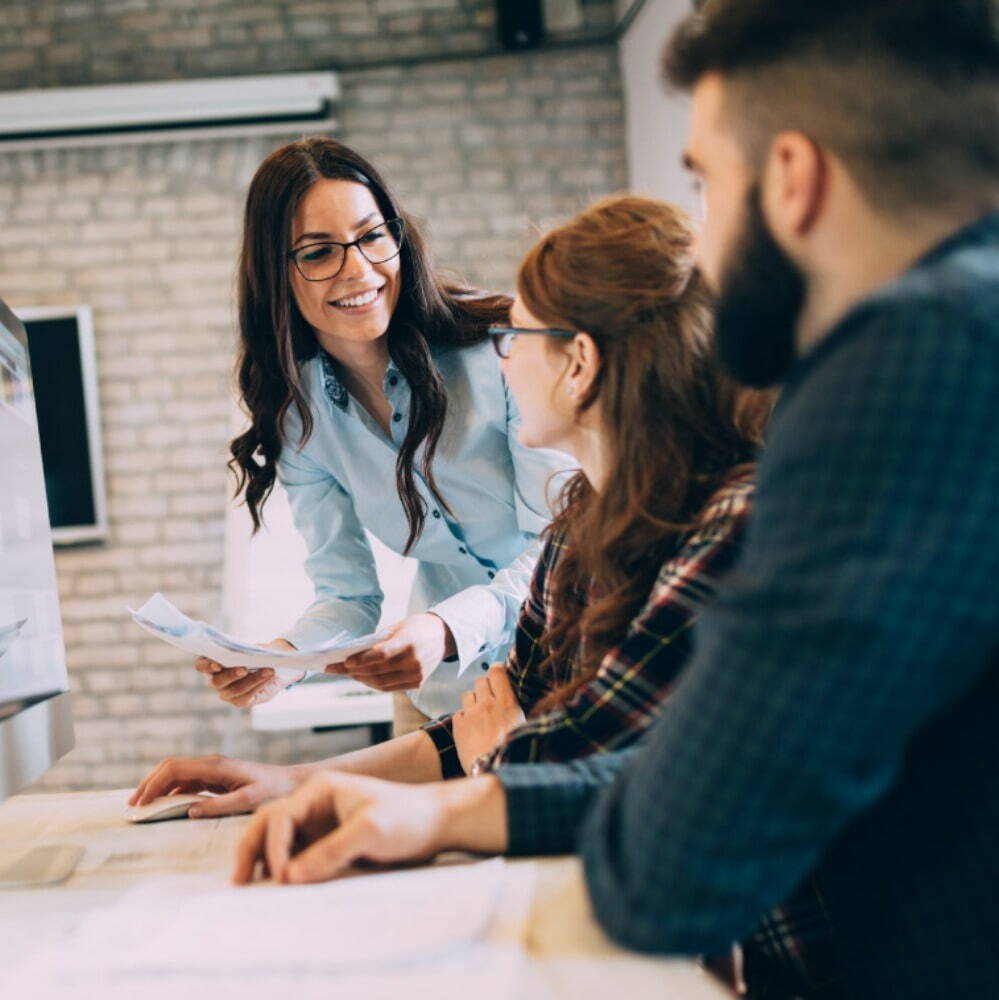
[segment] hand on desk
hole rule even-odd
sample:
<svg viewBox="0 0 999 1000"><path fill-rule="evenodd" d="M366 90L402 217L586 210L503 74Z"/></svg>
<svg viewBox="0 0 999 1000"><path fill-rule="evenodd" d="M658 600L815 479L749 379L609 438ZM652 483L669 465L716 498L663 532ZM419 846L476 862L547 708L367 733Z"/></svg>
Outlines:
<svg viewBox="0 0 999 1000"><path fill-rule="evenodd" d="M268 701L295 680L282 678L269 669L250 669L243 667L226 668L216 662L205 657L199 657L194 665L196 669L209 677L209 684L215 689L222 700L236 707L242 708ZM279 638L262 645L275 649L294 650L294 646L285 639Z"/></svg>
<svg viewBox="0 0 999 1000"><path fill-rule="evenodd" d="M193 818L220 816L253 811L258 805L293 791L299 783L294 768L264 764L214 755L194 758L168 758L160 762L139 785L129 800L129 805L138 806L144 805L159 797L173 793L195 793L205 791L216 793L216 797L207 799L188 813Z"/></svg>
<svg viewBox="0 0 999 1000"><path fill-rule="evenodd" d="M316 774L290 795L260 808L250 822L238 844L232 878L238 884L252 882L259 861L276 883L309 883L330 879L358 859L383 863L428 859L443 849L454 848L487 853L503 852L507 845L505 796L500 782L494 777L419 785L401 784L341 772L325 771Z"/></svg>
<svg viewBox="0 0 999 1000"><path fill-rule="evenodd" d="M487 674L478 678L473 689L465 692L462 697L462 709L452 717L452 730L456 748L463 770L469 774L476 759L491 750L504 739L510 731L525 722L525 715L504 666L496 663L489 670Z"/></svg>
<svg viewBox="0 0 999 1000"><path fill-rule="evenodd" d="M447 624L437 614L425 613L411 616L394 625L387 637L367 650L348 658L344 663L327 665L326 672L332 674L346 674L371 687L384 691L400 691L418 688L425 678L448 656L454 655L455 649L453 637Z"/></svg>

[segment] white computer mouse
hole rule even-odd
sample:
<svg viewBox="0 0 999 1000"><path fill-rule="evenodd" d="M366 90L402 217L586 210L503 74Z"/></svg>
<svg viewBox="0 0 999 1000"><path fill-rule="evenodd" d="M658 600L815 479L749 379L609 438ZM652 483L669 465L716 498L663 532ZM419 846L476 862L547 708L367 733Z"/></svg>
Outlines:
<svg viewBox="0 0 999 1000"><path fill-rule="evenodd" d="M125 816L126 820L133 823L144 823L179 818L186 818L190 807L196 802L201 801L209 797L202 794L178 794L159 797L144 805L129 807L126 811Z"/></svg>

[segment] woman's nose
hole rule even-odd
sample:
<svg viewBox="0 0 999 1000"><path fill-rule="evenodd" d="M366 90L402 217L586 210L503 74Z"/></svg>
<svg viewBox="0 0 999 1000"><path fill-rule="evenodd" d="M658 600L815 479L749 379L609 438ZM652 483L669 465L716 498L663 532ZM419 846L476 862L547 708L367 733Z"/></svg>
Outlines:
<svg viewBox="0 0 999 1000"><path fill-rule="evenodd" d="M358 246L354 245L347 248L345 252L345 259L343 267L338 277L342 278L345 277L351 278L363 276L371 269L371 265L364 256Z"/></svg>

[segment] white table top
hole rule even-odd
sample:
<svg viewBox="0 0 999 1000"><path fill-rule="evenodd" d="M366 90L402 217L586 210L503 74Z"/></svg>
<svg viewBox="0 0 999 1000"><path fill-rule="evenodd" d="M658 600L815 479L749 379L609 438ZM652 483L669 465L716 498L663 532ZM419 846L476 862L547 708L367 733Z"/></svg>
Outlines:
<svg viewBox="0 0 999 1000"><path fill-rule="evenodd" d="M3 986L5 975L30 959L40 949L72 942L85 922L109 907L125 905L144 886L174 876L191 884L185 901L204 893L244 893L258 891L225 886L234 844L248 817L131 825L123 820L127 791L16 796L0 806L0 848L72 842L86 849L77 871L61 886L0 891L0 995L11 995ZM530 894L513 947L519 951L513 997L534 1000L604 1000L613 995L630 998L656 997L666 1000L723 1000L730 995L691 961L645 958L612 945L593 920L576 858L507 861L500 872L504 883L526 885ZM220 997L238 979L241 1000L275 997L274 983L247 981L240 954L217 955L210 982L192 974L189 981L174 969L170 990L188 1000ZM440 997L440 985L432 963L406 971L405 997ZM121 994L83 987L59 994L60 1000ZM257 924L245 930L248 942L268 932ZM55 1000L55 994L32 991L31 1000ZM399 877L379 874L364 877L375 888L375 880ZM259 892L297 892L302 890L260 887ZM286 985L302 997L297 981ZM207 928L202 936L209 947L212 935ZM136 911L135 921L140 927L145 915ZM291 969L296 956L287 955Z"/></svg>
<svg viewBox="0 0 999 1000"><path fill-rule="evenodd" d="M251 727L257 731L280 731L339 726L367 725L391 722L393 717L392 695L366 686L352 679L343 678L332 681L303 684L280 693L273 700L251 708Z"/></svg>

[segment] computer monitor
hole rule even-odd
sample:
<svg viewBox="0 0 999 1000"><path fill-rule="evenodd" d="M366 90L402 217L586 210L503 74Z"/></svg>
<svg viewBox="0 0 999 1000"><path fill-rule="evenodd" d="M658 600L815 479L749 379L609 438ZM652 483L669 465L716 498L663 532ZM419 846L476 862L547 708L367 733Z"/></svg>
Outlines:
<svg viewBox="0 0 999 1000"><path fill-rule="evenodd" d="M16 313L26 332L52 537L56 545L96 542L106 539L108 533L107 510L101 442L92 315L88 305L20 308Z"/></svg>
<svg viewBox="0 0 999 1000"><path fill-rule="evenodd" d="M73 730L69 704L68 679L37 419L25 328L0 300L0 801L32 782L73 746Z"/></svg>

